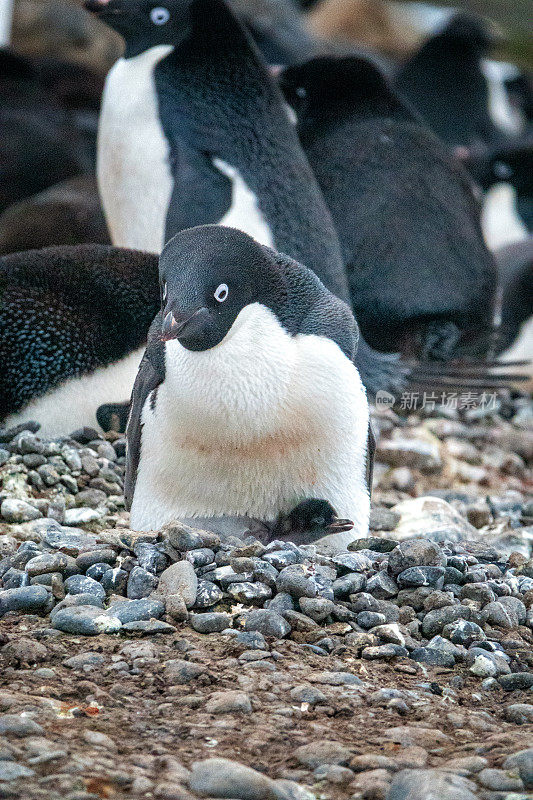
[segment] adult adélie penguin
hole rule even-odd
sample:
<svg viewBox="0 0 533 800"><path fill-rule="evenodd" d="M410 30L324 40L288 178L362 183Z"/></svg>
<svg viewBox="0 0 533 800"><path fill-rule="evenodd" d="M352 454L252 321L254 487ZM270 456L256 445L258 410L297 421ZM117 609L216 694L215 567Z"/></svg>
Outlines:
<svg viewBox="0 0 533 800"><path fill-rule="evenodd" d="M131 526L138 530L156 529L173 519L244 518L262 522L264 538L295 537L312 528L327 548L342 549L352 538L367 534L373 448L366 394L353 360L359 332L348 306L328 291L311 270L259 243L240 231L222 226L201 226L178 233L166 246L160 259L161 309L151 328L148 345L135 383L127 430L126 503L131 509Z"/></svg>
<svg viewBox="0 0 533 800"><path fill-rule="evenodd" d="M107 78L99 135L99 182L105 211L114 242L157 252L174 233L196 225L214 223L235 227L313 270L328 289L349 304L350 296L338 238L317 182L303 153L283 98L248 34L221 0L167 1L164 6L132 0L89 0L89 6L103 20L122 34L126 42L125 54ZM382 389L399 390L404 377L396 357L374 353L361 338L355 360L363 381L370 394Z"/></svg>

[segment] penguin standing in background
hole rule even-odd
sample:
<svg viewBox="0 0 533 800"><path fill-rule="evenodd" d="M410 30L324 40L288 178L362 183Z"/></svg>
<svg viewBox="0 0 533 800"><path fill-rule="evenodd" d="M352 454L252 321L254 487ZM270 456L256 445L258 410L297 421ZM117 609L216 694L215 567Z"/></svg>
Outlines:
<svg viewBox="0 0 533 800"><path fill-rule="evenodd" d="M200 224L215 223L235 227L312 269L328 289L349 304L350 296L338 238L317 182L303 153L282 96L253 43L222 0L195 0L189 4L172 0L161 6L136 0L87 0L86 6L126 38L125 56L113 68L107 77L99 135L98 178L105 211L113 242L157 252L175 232ZM367 390L373 394L382 389L400 391L405 374L395 357L374 352L361 337L355 361Z"/></svg>
<svg viewBox="0 0 533 800"><path fill-rule="evenodd" d="M56 247L13 254L0 258L0 423L8 427L32 420L39 422L44 436L64 436L84 425L98 426L97 409L103 404L123 401L130 393L143 352L149 326L159 307L158 266L156 256L102 245L84 245L77 247ZM128 410L117 405L118 414L125 416Z"/></svg>
<svg viewBox="0 0 533 800"><path fill-rule="evenodd" d="M529 122L531 90L528 86L528 79L513 65L495 61L489 58L496 41L495 35L483 19L460 13L453 16L443 29L431 38L397 71L395 88L411 102L434 132L454 149L477 179L483 172L483 189L488 190L485 231L489 245L496 248L525 237L532 224L533 191L531 185L531 138L528 146L525 139ZM499 156L493 159L499 149Z"/></svg>
<svg viewBox="0 0 533 800"><path fill-rule="evenodd" d="M83 243L110 244L108 231L101 207L96 182L92 176L81 175L55 185L6 209L0 216L0 255L51 246L85 244Z"/></svg>
<svg viewBox="0 0 533 800"><path fill-rule="evenodd" d="M358 336L356 323L348 307L325 288L313 272L253 240L241 231L216 225L198 227L180 232L166 245L160 260L162 309L152 324L148 345L135 382L127 430L126 503L131 509L131 526L138 530L156 529L175 518L242 517L259 519L290 538L291 527L302 527L302 517L318 514L310 500L322 501L334 510L324 524L325 546L340 550L355 536L367 535L372 458L368 408L365 391L353 362Z"/></svg>
<svg viewBox="0 0 533 800"><path fill-rule="evenodd" d="M479 207L466 172L453 161L451 154L396 95L377 68L370 61L349 57L320 57L300 66L286 68L280 77L285 96L297 116L300 141L319 182L339 234L349 278L353 308L364 336L374 348L426 359L447 360L458 356L466 342L470 348L479 338L482 354L492 328L493 297L496 285L496 266L482 239Z"/></svg>

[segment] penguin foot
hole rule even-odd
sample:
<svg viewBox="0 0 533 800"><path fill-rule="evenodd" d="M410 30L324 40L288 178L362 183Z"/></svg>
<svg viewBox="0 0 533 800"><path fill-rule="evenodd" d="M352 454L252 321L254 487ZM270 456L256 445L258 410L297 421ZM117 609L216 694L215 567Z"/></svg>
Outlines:
<svg viewBox="0 0 533 800"><path fill-rule="evenodd" d="M352 529L354 524L351 520L339 518L334 509L328 501L317 499L310 499L300 502L289 514L281 514L275 522L271 532L272 539L289 540L296 544L308 544L329 535L348 531Z"/></svg>
<svg viewBox="0 0 533 800"><path fill-rule="evenodd" d="M461 337L461 332L455 323L450 321L436 320L431 322L426 326L425 333L425 339L421 356L422 360L448 361L451 360L456 352L457 347Z"/></svg>

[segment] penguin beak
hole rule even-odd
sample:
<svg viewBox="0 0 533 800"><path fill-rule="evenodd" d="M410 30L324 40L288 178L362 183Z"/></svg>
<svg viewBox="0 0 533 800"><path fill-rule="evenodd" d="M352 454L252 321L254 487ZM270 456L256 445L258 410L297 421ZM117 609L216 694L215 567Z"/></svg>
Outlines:
<svg viewBox="0 0 533 800"><path fill-rule="evenodd" d="M202 307L190 314L178 314L169 309L165 314L162 325L162 333L161 337L162 341L168 341L178 339L186 339L201 332L205 325L206 319L209 313L206 308Z"/></svg>

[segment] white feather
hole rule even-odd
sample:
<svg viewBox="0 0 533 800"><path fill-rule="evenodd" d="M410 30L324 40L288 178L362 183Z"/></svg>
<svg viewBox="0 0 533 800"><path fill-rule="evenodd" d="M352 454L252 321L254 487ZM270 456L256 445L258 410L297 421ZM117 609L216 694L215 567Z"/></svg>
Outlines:
<svg viewBox="0 0 533 800"><path fill-rule="evenodd" d="M527 238L528 234L527 228L517 212L515 191L511 184L505 183L497 183L486 193L483 203L481 219L482 228L486 244L492 251Z"/></svg>
<svg viewBox="0 0 533 800"><path fill-rule="evenodd" d="M237 169L220 159L215 158L212 163L220 172L232 181L232 194L231 207L219 221L218 224L238 229L246 233L260 243L270 247L275 247L273 236L270 228L260 209L256 195L250 190Z"/></svg>
<svg viewBox="0 0 533 800"><path fill-rule="evenodd" d="M71 378L46 394L32 401L21 411L7 417L3 424L8 427L32 420L41 423L40 435L48 437L66 436L77 428L87 425L99 429L96 417L96 412L99 406L105 403L122 402L129 398L142 356L144 352L144 347L133 352L126 357L105 367L99 368L78 378Z"/></svg>
<svg viewBox="0 0 533 800"><path fill-rule="evenodd" d="M366 483L367 438L369 415L365 392L356 369L333 341L324 337L287 334L271 311L258 303L243 308L221 345L203 352L189 352L176 341L166 344L166 379L158 390L154 409L147 400L142 415L142 449L131 513L131 528L139 530L156 529L172 519L204 516L245 515L271 521L281 512L289 512L301 499L313 497L329 500L340 517L352 519L356 527L348 533L327 537L329 547L340 548L353 538L368 534L369 495Z"/></svg>
<svg viewBox="0 0 533 800"><path fill-rule="evenodd" d="M164 244L165 222L173 185L173 181L169 163L169 145L161 127L153 72L158 62L173 50L173 46L161 45L149 49L137 56L118 60L107 76L102 101L98 135L97 175L99 189L108 226L113 244L156 253L160 252Z"/></svg>
<svg viewBox="0 0 533 800"><path fill-rule="evenodd" d="M480 65L487 82L489 96L488 100L489 108L489 113L493 122L501 131L510 135L519 134L524 128L525 122L519 111L512 106L504 81L519 74L518 70L514 65L490 60L483 60Z"/></svg>

